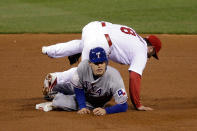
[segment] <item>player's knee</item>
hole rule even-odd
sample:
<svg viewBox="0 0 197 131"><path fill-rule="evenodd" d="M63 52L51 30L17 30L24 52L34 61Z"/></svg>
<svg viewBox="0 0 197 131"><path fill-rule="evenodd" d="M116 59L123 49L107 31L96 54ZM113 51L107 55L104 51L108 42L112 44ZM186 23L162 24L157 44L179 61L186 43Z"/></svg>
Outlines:
<svg viewBox="0 0 197 131"><path fill-rule="evenodd" d="M58 93L53 100L52 104L54 107L58 107L62 105L62 95L64 94Z"/></svg>
<svg viewBox="0 0 197 131"><path fill-rule="evenodd" d="M59 93L58 93L53 100L52 106L56 108L58 108L69 111L74 110L78 109L77 108L76 101L75 103L74 96L72 95L66 95Z"/></svg>

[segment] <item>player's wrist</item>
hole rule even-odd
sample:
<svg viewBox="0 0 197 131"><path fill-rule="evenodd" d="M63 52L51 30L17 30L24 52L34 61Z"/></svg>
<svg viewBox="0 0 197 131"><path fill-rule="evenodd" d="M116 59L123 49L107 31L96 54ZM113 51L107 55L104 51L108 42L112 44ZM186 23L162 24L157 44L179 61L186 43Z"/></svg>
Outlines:
<svg viewBox="0 0 197 131"><path fill-rule="evenodd" d="M79 104L79 108L80 110L85 108L86 109L87 109L85 104L81 104L80 106Z"/></svg>
<svg viewBox="0 0 197 131"><path fill-rule="evenodd" d="M108 114L109 114L106 108L104 108L104 109L107 115Z"/></svg>

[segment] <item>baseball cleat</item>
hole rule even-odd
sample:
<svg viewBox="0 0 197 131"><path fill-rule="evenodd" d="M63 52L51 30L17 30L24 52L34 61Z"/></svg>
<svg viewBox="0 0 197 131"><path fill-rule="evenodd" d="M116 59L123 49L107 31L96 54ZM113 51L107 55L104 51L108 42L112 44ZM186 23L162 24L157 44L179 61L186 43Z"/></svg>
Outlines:
<svg viewBox="0 0 197 131"><path fill-rule="evenodd" d="M45 111L46 112L53 110L52 103L53 102L46 102L44 103L36 104L36 109Z"/></svg>
<svg viewBox="0 0 197 131"><path fill-rule="evenodd" d="M42 48L42 52L43 54L47 54L46 48L48 47L44 46Z"/></svg>

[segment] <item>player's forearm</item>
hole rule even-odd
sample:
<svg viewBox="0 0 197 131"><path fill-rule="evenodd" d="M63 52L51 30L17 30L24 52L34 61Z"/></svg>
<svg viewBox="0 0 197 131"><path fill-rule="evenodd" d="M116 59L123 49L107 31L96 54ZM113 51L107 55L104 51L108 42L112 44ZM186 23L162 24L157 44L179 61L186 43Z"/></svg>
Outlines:
<svg viewBox="0 0 197 131"><path fill-rule="evenodd" d="M76 98L78 105L80 109L85 108L86 108L86 105L85 100L86 102L85 97L84 90L83 89L75 88L74 89L76 96Z"/></svg>
<svg viewBox="0 0 197 131"><path fill-rule="evenodd" d="M128 108L128 105L126 101L125 103L121 104L117 104L113 106L105 108L107 114L111 114L115 113L126 112Z"/></svg>
<svg viewBox="0 0 197 131"><path fill-rule="evenodd" d="M131 71L129 75L130 76L129 83L129 89L130 97L131 101L136 109L140 107L141 106L140 99L140 89L141 77L138 73Z"/></svg>

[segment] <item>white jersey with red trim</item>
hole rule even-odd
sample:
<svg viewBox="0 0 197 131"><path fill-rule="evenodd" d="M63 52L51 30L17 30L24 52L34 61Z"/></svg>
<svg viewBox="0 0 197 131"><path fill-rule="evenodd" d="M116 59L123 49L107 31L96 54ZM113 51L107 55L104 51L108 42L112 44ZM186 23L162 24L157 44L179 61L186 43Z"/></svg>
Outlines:
<svg viewBox="0 0 197 131"><path fill-rule="evenodd" d="M89 50L92 48L100 46L100 47L104 48L108 55L109 55L109 59L122 64L130 65L129 70L136 72L141 75L145 67L147 60L147 44L142 37L137 34L132 28L122 25L114 24L107 22L103 22L95 21L97 22L92 22L85 26L83 30L82 38L84 41L84 46L82 56L83 59L88 59Z"/></svg>
<svg viewBox="0 0 197 131"><path fill-rule="evenodd" d="M91 22L84 27L82 31L82 39L80 40L73 40L65 43L61 43L54 45L42 48L42 52L47 54L48 56L56 58L59 57L69 56L78 53L82 52L82 60L89 59L89 53L90 49L97 47L101 47L105 49L106 53L109 57L109 59L122 64L130 65L129 69L127 70L133 71L141 75L145 67L147 60L147 44L133 29L129 27L124 25L114 24L108 22L104 22L94 21L95 22Z"/></svg>

